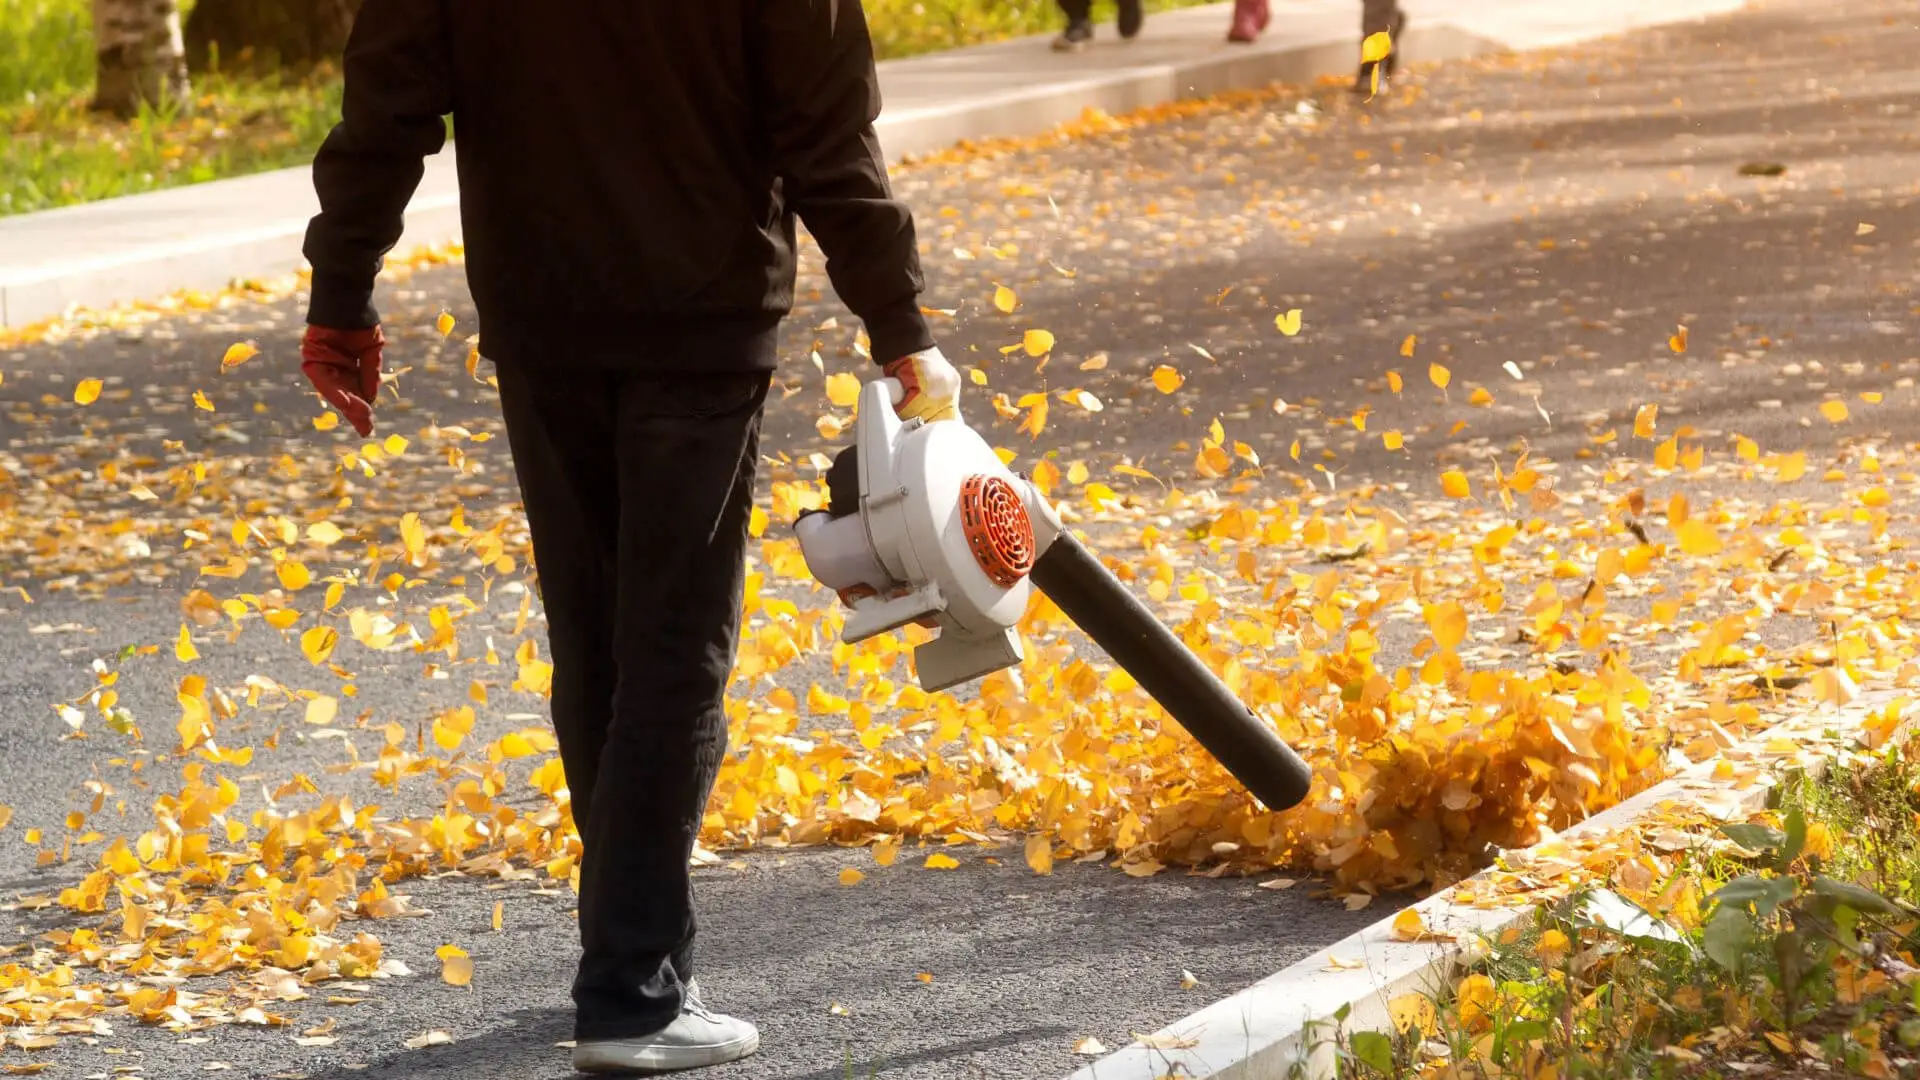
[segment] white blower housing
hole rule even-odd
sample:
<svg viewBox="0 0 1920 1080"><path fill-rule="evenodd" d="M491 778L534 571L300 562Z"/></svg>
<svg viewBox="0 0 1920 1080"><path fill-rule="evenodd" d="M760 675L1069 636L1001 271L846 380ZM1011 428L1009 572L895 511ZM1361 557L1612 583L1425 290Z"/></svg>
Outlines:
<svg viewBox="0 0 1920 1080"><path fill-rule="evenodd" d="M892 409L898 383L882 378L862 388L851 459L844 449L828 475L832 507L803 515L794 525L809 571L851 608L841 636L853 643L911 623L933 626L939 634L913 653L919 683L928 691L942 690L1020 662L1023 650L1015 627L1037 587L1267 807L1281 810L1303 801L1310 788L1312 772L1267 722L1253 712L1068 530L1033 483L1012 473L986 441L960 421L901 421Z"/></svg>
<svg viewBox="0 0 1920 1080"><path fill-rule="evenodd" d="M1029 481L1012 473L985 440L964 423L900 420L892 408L893 380L881 379L862 388L856 425L859 512L836 517L822 512L804 515L795 527L809 571L850 605L842 639L852 643L916 622L936 624L940 636L915 650L915 665L922 687L938 691L1018 663L1023 655L1014 627L1029 603L1031 567L1059 533L1060 521Z"/></svg>

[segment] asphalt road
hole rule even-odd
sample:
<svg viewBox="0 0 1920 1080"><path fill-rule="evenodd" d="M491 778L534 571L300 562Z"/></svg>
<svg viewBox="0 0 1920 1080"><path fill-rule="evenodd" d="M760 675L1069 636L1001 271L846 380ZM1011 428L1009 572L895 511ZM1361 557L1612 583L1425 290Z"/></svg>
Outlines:
<svg viewBox="0 0 1920 1080"><path fill-rule="evenodd" d="M1289 93L1063 143L906 169L897 184L923 222L932 306L958 309L942 336L949 355L986 373L969 415L986 421L984 394L1087 389L1104 403L1097 414L1057 401L1039 439L994 428L1003 444L1086 463L1100 477L1122 460L1190 484L1194 446L1215 416L1261 453L1273 492L1318 485L1380 486L1410 507L1438 495L1438 471L1529 448L1575 475L1603 465L1605 431L1628 431L1641 404L1722 444L1735 432L1826 464L1914 443L1916 180L1919 26L1901 3L1803 0L1585 48L1418 72L1394 98L1362 110L1334 91ZM1139 880L1093 864L1032 876L1014 851L959 849L960 869L877 868L865 852L759 850L702 872L703 978L715 1003L762 1022L767 1050L723 1077L1048 1077L1069 1072L1081 1037L1119 1046L1375 918L1293 889L1166 874ZM129 644L171 645L191 576L176 556L130 557L103 522L146 512L69 473L161 454L167 438L267 471L275 454L324 458L341 444L312 430L293 357L298 303L246 304L0 353L0 461L34 513L0 528L0 797L16 814L0 841L0 897L44 894L78 876L79 866L38 867L21 829L57 826L97 777L126 799L129 831L179 767L156 749L138 774L115 762L128 748L102 732L74 740L48 707L91 686L87 663ZM112 1037L44 1052L0 1051L0 1064L51 1059L62 1077L138 1064L146 1077L198 1075L224 1063L241 1076L563 1076L572 929L568 896L449 877L408 886L429 917L380 923L385 949L421 974L373 985L365 1005L286 1005L300 1027L337 1018L333 1046L295 1047L284 1029L222 1027L184 1035L120 1022ZM436 423L497 432L490 393L459 371L464 347L430 329L440 309L474 325L457 269L425 270L383 297L408 406L388 411L394 431ZM796 456L821 446L822 376L805 357L817 344L826 372L860 370L846 319L810 259L767 444ZM380 515L459 498L480 521L512 501L503 442L464 445L478 475L422 466L360 494L360 511ZM415 722L465 689L421 677L418 661L359 663L357 707ZM344 741L378 737L349 731L345 739L288 736L248 772L256 787L345 760ZM204 659L209 680L232 685L277 654L259 627ZM141 714L171 715L176 670L128 663L121 694ZM433 949L453 941L476 957L471 990L436 982ZM0 948L53 925L48 912L0 911ZM497 736L538 701L503 694L475 731ZM438 792L424 785L378 796L394 812L431 810ZM1046 364L1001 349L1043 328L1059 342ZM265 354L222 376L218 358L237 339L257 340ZM103 378L107 392L84 413L66 403L78 378ZM260 514L296 499L249 474ZM1849 424L1826 423L1816 406L1841 393L1854 403ZM519 598L498 593L483 617L510 627ZM404 1050L406 1039L443 1028L450 1045ZM1170 396L1149 379L1164 364L1186 377ZM1302 333L1283 337L1273 316L1299 307ZM996 283L1019 297L1011 316L991 308ZM1445 395L1425 379L1433 360L1454 373ZM220 408L208 417L183 402L202 387ZM1789 490L1820 497L1819 468ZM1405 432L1406 452L1383 449L1385 429ZM836 882L846 864L868 871L857 887ZM1682 323L1690 336L1684 355L1667 344ZM1406 373L1406 392L1388 392L1387 371ZM1374 408L1366 434L1342 420ZM1494 403L1462 408L1476 386Z"/></svg>

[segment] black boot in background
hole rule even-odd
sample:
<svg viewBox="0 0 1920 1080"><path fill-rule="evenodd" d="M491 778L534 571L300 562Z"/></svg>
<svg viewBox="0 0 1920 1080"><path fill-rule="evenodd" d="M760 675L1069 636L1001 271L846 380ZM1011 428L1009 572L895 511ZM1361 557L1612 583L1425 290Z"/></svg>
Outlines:
<svg viewBox="0 0 1920 1080"><path fill-rule="evenodd" d="M1374 4L1369 1L1363 15L1363 39L1383 29L1389 36L1392 48L1384 61L1361 63L1352 90L1356 95L1369 96L1374 94L1373 78L1375 67L1381 68L1379 92L1384 92L1396 72L1406 19L1403 11L1395 7L1386 19L1384 27L1378 25L1372 11Z"/></svg>

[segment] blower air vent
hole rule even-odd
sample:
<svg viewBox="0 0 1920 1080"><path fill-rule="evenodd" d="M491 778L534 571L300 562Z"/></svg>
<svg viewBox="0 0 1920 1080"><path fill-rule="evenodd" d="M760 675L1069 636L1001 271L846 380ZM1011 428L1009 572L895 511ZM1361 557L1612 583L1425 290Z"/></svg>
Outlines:
<svg viewBox="0 0 1920 1080"><path fill-rule="evenodd" d="M989 579L1002 588L1012 587L1030 572L1034 564L1036 544L1032 527L1024 502L1011 483L999 476L973 475L962 482L960 513L963 531L975 560Z"/></svg>

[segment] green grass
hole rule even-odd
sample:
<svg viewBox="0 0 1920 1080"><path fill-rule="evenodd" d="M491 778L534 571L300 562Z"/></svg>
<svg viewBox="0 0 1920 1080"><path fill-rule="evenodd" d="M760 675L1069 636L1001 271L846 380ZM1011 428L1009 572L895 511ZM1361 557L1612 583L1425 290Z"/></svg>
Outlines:
<svg viewBox="0 0 1920 1080"><path fill-rule="evenodd" d="M0 167L0 215L27 212L305 163L333 124L339 109L340 85L336 79L272 82L201 78L191 108L148 109L124 123L89 112L83 95L0 109L0 125L12 142Z"/></svg>
<svg viewBox="0 0 1920 1080"><path fill-rule="evenodd" d="M325 71L307 79L266 81L198 75L190 107L150 111L124 124L88 112L93 75L90 0L0 0L0 137L9 143L0 161L0 216L44 209L306 163L338 115L340 91L337 77ZM1056 30L1062 21L1054 0L867 0L866 8L877 53L885 59ZM1208 0L1147 0L1149 11L1185 6ZM1113 3L1105 0L1095 8L1096 18L1111 21Z"/></svg>
<svg viewBox="0 0 1920 1080"><path fill-rule="evenodd" d="M63 97L85 92L92 82L91 20L90 7L84 0L6 0L0 11L0 107L32 97Z"/></svg>
<svg viewBox="0 0 1920 1080"><path fill-rule="evenodd" d="M1660 1077L1676 1080L1723 1080L1746 1075L1913 1075L1920 1050L1920 804L1920 745L1911 741L1837 763L1819 782L1801 778L1785 784L1767 821L1714 828L1701 819L1681 827L1699 843L1669 860L1669 872L1623 897L1602 889L1584 893L1500 938L1470 972L1440 993L1396 1001L1400 1032L1335 1032L1341 1077L1376 1079L1448 1074L1436 1064L1450 1061L1455 1076ZM1594 918L1596 896L1617 912L1640 910L1642 919L1623 931L1620 919Z"/></svg>

